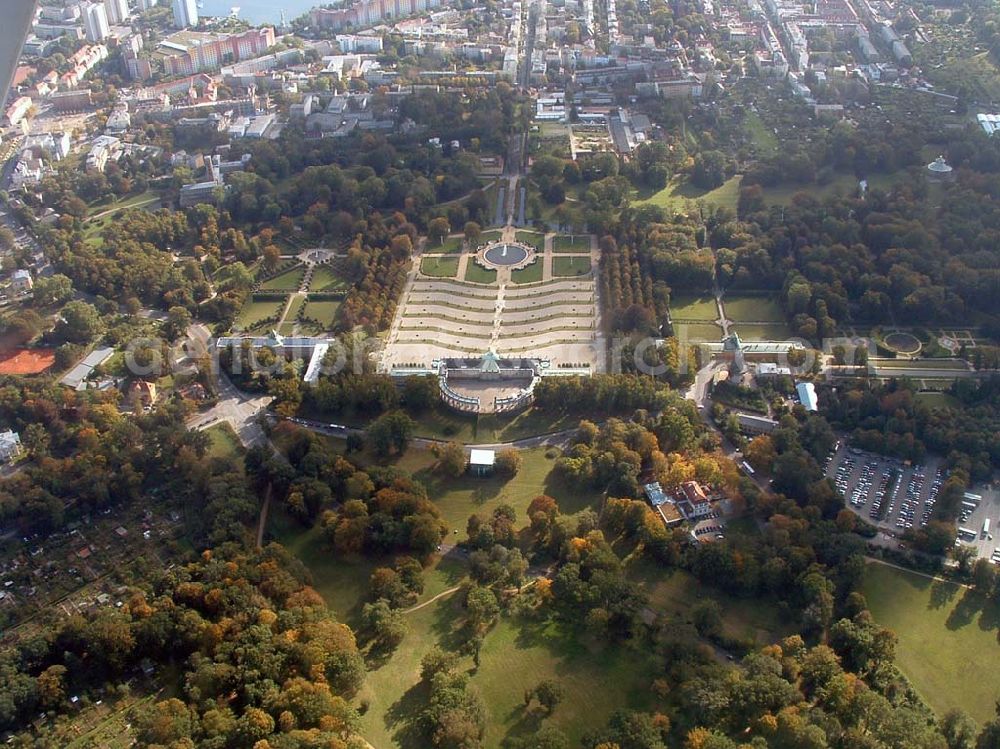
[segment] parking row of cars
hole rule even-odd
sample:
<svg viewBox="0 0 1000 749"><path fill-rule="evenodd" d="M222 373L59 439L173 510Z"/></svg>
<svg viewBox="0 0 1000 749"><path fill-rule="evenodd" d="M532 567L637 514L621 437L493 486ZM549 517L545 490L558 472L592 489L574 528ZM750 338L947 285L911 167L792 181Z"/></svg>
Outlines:
<svg viewBox="0 0 1000 749"><path fill-rule="evenodd" d="M869 512L869 516L874 520L880 520L884 517L891 517L899 490L900 476L898 469L890 467L882 472L880 482L875 494L875 498ZM888 497L888 505L883 512L882 507ZM875 465L876 471L879 465L876 461ZM911 521L907 519L903 523Z"/></svg>

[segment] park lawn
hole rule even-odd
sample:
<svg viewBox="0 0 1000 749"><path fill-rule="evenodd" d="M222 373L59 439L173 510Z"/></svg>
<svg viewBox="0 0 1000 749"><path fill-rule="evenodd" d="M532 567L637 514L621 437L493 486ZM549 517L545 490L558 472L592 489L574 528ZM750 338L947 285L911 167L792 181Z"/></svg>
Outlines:
<svg viewBox="0 0 1000 749"><path fill-rule="evenodd" d="M433 470L434 457L428 450L410 449L402 465L427 487L429 496L439 508L450 529L450 536L464 537L466 524L471 514L487 515L501 504L508 504L515 509L517 516L516 526L522 529L531 523L525 512L532 499L541 494L546 494L556 499L563 514L573 515L589 507L598 509L600 501L600 493L596 491L582 491L568 487L552 473L555 459L546 457L546 449L521 449L522 467L516 477L508 481L497 477L477 477L467 474L457 478L443 476Z"/></svg>
<svg viewBox="0 0 1000 749"><path fill-rule="evenodd" d="M210 440L207 454L211 457L220 457L231 458L239 462L245 451L236 433L228 422L222 422L203 430Z"/></svg>
<svg viewBox="0 0 1000 749"><path fill-rule="evenodd" d="M636 201L637 205L649 204L658 206L668 211L677 212L689 210L688 206L695 204L700 201L708 205L727 208L736 213L742 175L734 175L717 188L705 191L690 184L684 177L674 177L665 188L643 199Z"/></svg>
<svg viewBox="0 0 1000 749"><path fill-rule="evenodd" d="M424 257L421 261L420 271L425 275L433 277L454 278L458 272L459 259L455 257Z"/></svg>
<svg viewBox="0 0 1000 749"><path fill-rule="evenodd" d="M691 296L679 294L670 296L670 311L672 320L691 320L712 322L717 319L719 315L715 299L710 296Z"/></svg>
<svg viewBox="0 0 1000 749"><path fill-rule="evenodd" d="M289 326L293 326L296 322L307 302L307 296L304 294L295 294L292 299L289 305L282 321L282 325Z"/></svg>
<svg viewBox="0 0 1000 749"><path fill-rule="evenodd" d="M879 368L889 369L900 368L907 369L911 368L916 369L950 369L960 371L966 371L968 367L964 361L949 359L898 359L880 358L875 362Z"/></svg>
<svg viewBox="0 0 1000 749"><path fill-rule="evenodd" d="M485 636L480 653L480 666L473 670L471 657L462 657L459 668L470 672L471 682L480 692L489 712L483 747L499 749L507 737L531 737L541 725L552 724L567 734L572 746L579 746L583 733L603 726L614 709L629 706L644 710L650 706L648 685L654 677L655 663L644 653L621 646L610 647L583 642L562 626L547 622L531 622L504 616ZM426 700L426 692L419 682L419 661L432 646L455 649L455 629L464 617L458 596L448 596L424 608L405 615L409 629L401 645L387 661L375 664L369 671L361 698L369 701L369 709L361 720L361 734L374 746L382 748L425 749L414 722ZM535 705L528 712L524 708L524 692L544 679L555 679L564 688L564 697L551 716L545 714Z"/></svg>
<svg viewBox="0 0 1000 749"><path fill-rule="evenodd" d="M455 235L442 238L438 243L428 239L424 252L432 254L454 254L461 253L463 249L464 235Z"/></svg>
<svg viewBox="0 0 1000 749"><path fill-rule="evenodd" d="M723 333L722 328L711 323L693 323L675 322L673 325L674 336L682 340L686 340L692 342L710 342L717 343L722 339Z"/></svg>
<svg viewBox="0 0 1000 749"><path fill-rule="evenodd" d="M734 322L779 323L784 323L786 318L783 310L778 302L772 296L730 295L723 296L723 303L727 318Z"/></svg>
<svg viewBox="0 0 1000 749"><path fill-rule="evenodd" d="M844 195L852 195L856 193L859 187L859 180L852 174L839 174L825 184L803 184L781 183L763 188L763 198L766 203L772 205L789 205L797 193L803 193L815 199L822 200L830 197L837 193ZM890 190L896 182L896 174L874 173L866 177L869 189L876 188L882 190Z"/></svg>
<svg viewBox="0 0 1000 749"><path fill-rule="evenodd" d="M251 331L260 326L262 321L280 314L284 302L280 300L251 301L244 305L236 319L236 324L241 330Z"/></svg>
<svg viewBox="0 0 1000 749"><path fill-rule="evenodd" d="M743 123L748 135L751 139L754 147L758 154L762 156L776 155L779 147L779 140L772 130L768 128L757 112L750 112L745 117Z"/></svg>
<svg viewBox="0 0 1000 749"><path fill-rule="evenodd" d="M524 284L540 282L543 280L543 265L541 261L537 260L523 269L511 271L511 282L517 284Z"/></svg>
<svg viewBox="0 0 1000 749"><path fill-rule="evenodd" d="M309 287L310 292L328 292L344 288L349 284L342 278L327 264L315 266Z"/></svg>
<svg viewBox="0 0 1000 749"><path fill-rule="evenodd" d="M464 280L471 283L488 284L495 284L497 279L497 274L496 270L484 268L470 259L466 269Z"/></svg>
<svg viewBox="0 0 1000 749"><path fill-rule="evenodd" d="M482 232L480 236L480 244L485 244L491 242L495 242L500 240L502 235L502 231L498 229L490 229Z"/></svg>
<svg viewBox="0 0 1000 749"><path fill-rule="evenodd" d="M1000 694L997 677L1000 666L1000 646L997 642L997 627L1000 620L1000 605L993 603L985 606L976 594L951 582L935 581L914 573L871 562L867 565L862 591L877 622L894 630L898 637L897 663L926 702L940 715L953 708L960 708L982 724L994 716L994 706Z"/></svg>
<svg viewBox="0 0 1000 749"><path fill-rule="evenodd" d="M784 323L774 323L758 324L738 323L730 328L736 331L743 340L748 341L757 341L766 340L777 341L788 340L792 335L790 327Z"/></svg>
<svg viewBox="0 0 1000 749"><path fill-rule="evenodd" d="M278 275L263 282L261 286L261 290L268 291L297 291L300 287L305 274L305 268L302 266L296 266Z"/></svg>
<svg viewBox="0 0 1000 749"><path fill-rule="evenodd" d="M949 393L941 392L920 392L914 396L916 401L925 405L931 408L938 408L961 409L963 404L956 398Z"/></svg>
<svg viewBox="0 0 1000 749"><path fill-rule="evenodd" d="M591 270L591 260L590 256L583 257L579 256L553 257L552 270L553 276L559 277L574 276L578 276L586 274Z"/></svg>
<svg viewBox="0 0 1000 749"><path fill-rule="evenodd" d="M555 253L582 253L589 252L591 247L591 239L589 235L557 235L552 240L552 251Z"/></svg>
<svg viewBox="0 0 1000 749"><path fill-rule="evenodd" d="M545 235L538 232L518 230L515 234L516 241L535 247L538 252L543 252L545 243Z"/></svg>
<svg viewBox="0 0 1000 749"><path fill-rule="evenodd" d="M731 638L751 639L760 646L772 643L796 631L794 624L787 615L783 615L778 606L769 600L738 598L700 582L692 575L682 570L666 570L650 561L639 561L629 565L629 577L636 582L649 598L649 607L659 614L668 618L677 618L690 623L690 611L697 603L708 599L715 600L721 606L724 633Z"/></svg>
<svg viewBox="0 0 1000 749"><path fill-rule="evenodd" d="M652 699L649 686L656 675L656 661L637 644L633 647L617 643L597 643L582 638L562 624L503 617L486 636L480 654L480 665L471 682L479 689L490 712L485 739L485 747L500 747L507 737L530 737L543 725L555 726L567 735L571 746L579 746L584 733L604 727L612 711L621 708L649 709ZM564 689L564 698L550 716L534 705L527 712L524 707L524 692L546 679L553 679Z"/></svg>
<svg viewBox="0 0 1000 749"><path fill-rule="evenodd" d="M306 305L303 313L305 317L313 319L320 323L327 330L332 329L341 302L337 300L326 300L318 301L310 300Z"/></svg>

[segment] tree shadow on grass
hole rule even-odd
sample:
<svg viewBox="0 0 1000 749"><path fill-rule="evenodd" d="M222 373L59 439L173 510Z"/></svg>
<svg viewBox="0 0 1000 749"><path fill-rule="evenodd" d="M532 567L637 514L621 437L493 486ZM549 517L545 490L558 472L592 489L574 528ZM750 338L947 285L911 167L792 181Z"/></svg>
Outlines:
<svg viewBox="0 0 1000 749"><path fill-rule="evenodd" d="M539 705L534 705L527 707L523 705L517 705L506 716L505 723L509 724L501 746L509 746L513 740L535 735L540 730L543 720L549 713Z"/></svg>
<svg viewBox="0 0 1000 749"><path fill-rule="evenodd" d="M438 603L435 607L431 629L437 636L440 647L446 651L460 652L468 639L464 629L465 613L460 602L462 598L462 592L459 591Z"/></svg>
<svg viewBox="0 0 1000 749"><path fill-rule="evenodd" d="M985 601L982 596L970 589L966 589L964 594L955 607L950 613L946 621L946 625L949 629L954 630L960 629L972 623L976 615L982 608Z"/></svg>
<svg viewBox="0 0 1000 749"><path fill-rule="evenodd" d="M383 718L386 728L391 731L396 745L404 749L424 749L428 744L421 720L421 714L428 701L429 695L427 687L422 683L418 683L410 688L394 703L386 711Z"/></svg>
<svg viewBox="0 0 1000 749"><path fill-rule="evenodd" d="M951 603L960 589L952 583L940 580L935 580L931 587L929 605L931 609L939 609Z"/></svg>

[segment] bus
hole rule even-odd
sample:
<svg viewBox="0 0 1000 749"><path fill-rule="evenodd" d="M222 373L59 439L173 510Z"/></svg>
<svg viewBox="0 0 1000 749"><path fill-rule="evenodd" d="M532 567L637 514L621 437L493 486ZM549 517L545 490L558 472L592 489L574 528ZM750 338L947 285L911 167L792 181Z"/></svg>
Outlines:
<svg viewBox="0 0 1000 749"><path fill-rule="evenodd" d="M984 520L982 528L982 537L986 538L989 536L991 520L988 518Z"/></svg>

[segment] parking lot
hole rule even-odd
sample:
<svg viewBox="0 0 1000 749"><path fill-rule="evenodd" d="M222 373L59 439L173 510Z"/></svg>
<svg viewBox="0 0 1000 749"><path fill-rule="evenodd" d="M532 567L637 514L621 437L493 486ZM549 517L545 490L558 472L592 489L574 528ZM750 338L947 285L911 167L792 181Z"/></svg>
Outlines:
<svg viewBox="0 0 1000 749"><path fill-rule="evenodd" d="M842 443L826 462L826 475L833 481L843 497L848 508L890 536L900 536L907 530L925 526L931 518L938 491L947 475L940 458L933 456L920 465L909 465L898 459L855 450ZM1000 514L1000 489L984 485L968 490L958 524L958 540L975 548L978 555L1000 565L1000 541L995 540ZM982 533L987 518L990 522L988 533Z"/></svg>
<svg viewBox="0 0 1000 749"><path fill-rule="evenodd" d="M1000 522L1000 489L983 485L969 489L963 502L963 512L958 521L958 541L973 546L977 551L979 557L990 559L996 564L1000 564L1000 537L997 533L997 527ZM984 536L983 529L986 519L990 520L989 530Z"/></svg>
<svg viewBox="0 0 1000 749"><path fill-rule="evenodd" d="M900 535L909 529L922 527L930 520L938 492L946 474L938 457L930 458L920 465L907 465L901 460L859 451L843 445L827 460L826 472L845 499L846 505L865 520L894 535Z"/></svg>

